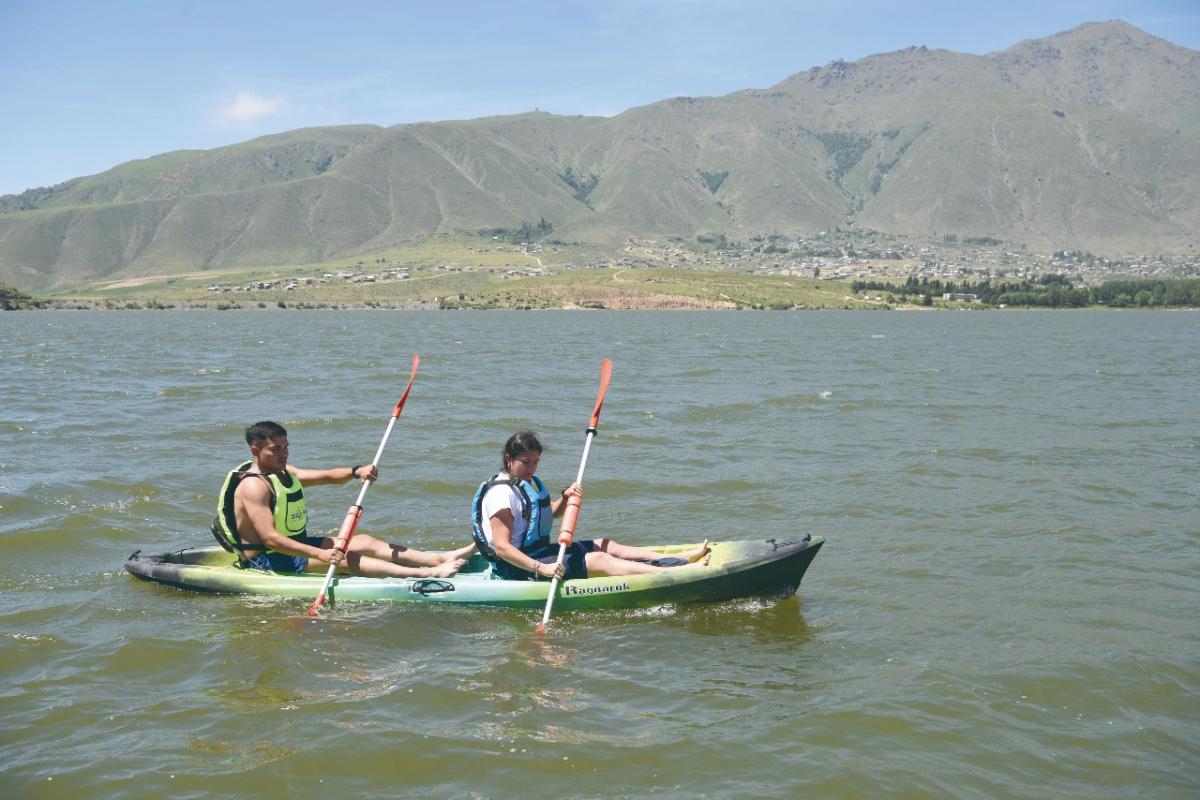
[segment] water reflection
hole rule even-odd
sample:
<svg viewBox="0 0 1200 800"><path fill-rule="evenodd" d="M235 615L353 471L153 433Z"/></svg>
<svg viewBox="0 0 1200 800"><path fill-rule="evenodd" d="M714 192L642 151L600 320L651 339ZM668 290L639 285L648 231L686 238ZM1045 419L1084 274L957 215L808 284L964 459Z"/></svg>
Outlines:
<svg viewBox="0 0 1200 800"><path fill-rule="evenodd" d="M690 633L707 636L724 636L734 633L751 638L759 644L776 644L781 643L802 644L812 639L813 633L802 613L802 605L799 597L794 595L782 600L751 598L713 605L681 606L675 618L675 623Z"/></svg>
<svg viewBox="0 0 1200 800"><path fill-rule="evenodd" d="M524 656L528 665L533 666L566 667L572 663L576 654L566 648L556 645L550 637L550 633L540 633L532 630L529 635L518 639L519 652Z"/></svg>
<svg viewBox="0 0 1200 800"><path fill-rule="evenodd" d="M519 796L537 787L556 796L1038 796L1195 795L1195 644L1197 452L1197 314L750 315L245 313L229 316L148 313L0 315L0 342L12 343L0 404L0 536L9 547L0 582L5 601L6 783L12 796L327 796L331 763L357 795ZM548 637L534 638L535 613L345 603L308 621L303 600L253 600L189 594L133 581L119 567L128 553L207 543L214 480L241 456L240 427L270 410L302 434L303 465L358 463L408 364L346 358L346 331L365 325L427 362L368 508L369 526L427 550L465 536L470 493L510 431L531 424L553 441L541 468L555 482L578 468L578 397L590 398L597 340L619 366L601 436L589 462L588 532L646 543L693 540L697 530L744 528L770 537L804 523L830 540L795 598L555 616ZM546 349L543 366L522 373L536 413L499 411L467 365L515 324ZM353 489L327 486L313 492L313 526L336 527ZM183 444L170 452L145 449L146 424ZM266 326L281 333L264 346L244 332ZM1064 351L1083 367L1058 369Z"/></svg>

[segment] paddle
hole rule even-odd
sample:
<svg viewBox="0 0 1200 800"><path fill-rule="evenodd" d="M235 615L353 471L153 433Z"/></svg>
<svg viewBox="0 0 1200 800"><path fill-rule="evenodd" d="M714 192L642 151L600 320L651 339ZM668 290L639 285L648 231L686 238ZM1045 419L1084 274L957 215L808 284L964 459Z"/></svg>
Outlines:
<svg viewBox="0 0 1200 800"><path fill-rule="evenodd" d="M608 358L604 358L601 367L600 385L591 419L586 431L585 444L576 480L576 484L581 484L592 440L597 434L597 426L601 410L611 377L612 365ZM581 506L581 497L573 495L567 498L567 507L564 513L558 538L559 548L556 564L562 564L567 548L572 542ZM552 581L542 619L536 629L539 633L545 632L549 619L559 580L556 576Z"/></svg>
<svg viewBox="0 0 1200 800"><path fill-rule="evenodd" d="M335 541L335 548L344 555L363 512L362 504L368 489L373 481L364 479L362 487L355 502L349 509L341 525ZM393 411L387 427L374 458L371 462L376 468L396 422L400 415L413 384L420 360L418 355L414 355L409 380ZM307 612L307 616L314 617L325 602L326 594L336 570L336 564L330 563L321 590Z"/></svg>

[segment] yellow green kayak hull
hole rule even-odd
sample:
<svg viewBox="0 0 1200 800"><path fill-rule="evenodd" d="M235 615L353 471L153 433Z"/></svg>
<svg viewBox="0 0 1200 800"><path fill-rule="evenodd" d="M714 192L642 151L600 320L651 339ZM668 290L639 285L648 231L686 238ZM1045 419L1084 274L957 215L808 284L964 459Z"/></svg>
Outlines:
<svg viewBox="0 0 1200 800"><path fill-rule="evenodd" d="M566 611L647 607L679 603L713 602L743 597L786 597L795 593L808 567L825 541L820 537L805 536L790 540L770 539L713 543L709 564L672 567L655 574L591 578L560 582L554 612ZM486 560L476 554L461 572L450 578L370 578L340 575L333 580L328 602L365 601L488 606L525 609L543 609L551 586L549 581L516 581L495 579ZM233 555L215 546L148 555L135 551L124 565L135 577L179 589L202 592L312 598L319 592L325 573L283 574L241 568ZM691 544L649 548L668 556L696 546Z"/></svg>

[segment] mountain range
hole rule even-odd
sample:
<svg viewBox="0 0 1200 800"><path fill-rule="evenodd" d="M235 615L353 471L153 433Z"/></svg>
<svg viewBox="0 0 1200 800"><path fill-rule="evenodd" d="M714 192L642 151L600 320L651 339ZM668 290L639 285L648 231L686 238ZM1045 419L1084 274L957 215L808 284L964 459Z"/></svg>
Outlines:
<svg viewBox="0 0 1200 800"><path fill-rule="evenodd" d="M1091 24L982 56L916 47L807 69L772 86L715 97L668 99L609 117L558 116L546 113L391 126L357 125L294 130L212 150L169 152L54 186L0 197L0 281L37 291L108 278L234 267L309 263L375 252L443 232L515 227L545 219L557 239L616 244L631 236L725 235L732 240L769 233L808 235L838 227L869 229L919 240L980 236L1034 249L1080 249L1113 256L1192 252L1200 243L1200 54L1117 21Z"/></svg>

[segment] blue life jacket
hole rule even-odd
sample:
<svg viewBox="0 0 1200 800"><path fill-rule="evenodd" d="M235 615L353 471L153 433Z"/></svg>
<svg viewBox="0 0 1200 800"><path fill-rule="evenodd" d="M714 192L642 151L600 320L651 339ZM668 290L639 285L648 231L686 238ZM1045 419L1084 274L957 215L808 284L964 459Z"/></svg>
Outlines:
<svg viewBox="0 0 1200 800"><path fill-rule="evenodd" d="M510 485L516 490L521 503L522 513L527 523L525 530L518 534L514 532L513 545L523 552L534 553L550 544L553 521L550 496L544 482L535 474L531 482L525 481L518 482L511 479L499 479L497 474L481 484L474 495L471 516L473 537L480 552L491 562L497 561L495 552L483 529L482 503L487 491L497 485Z"/></svg>

